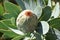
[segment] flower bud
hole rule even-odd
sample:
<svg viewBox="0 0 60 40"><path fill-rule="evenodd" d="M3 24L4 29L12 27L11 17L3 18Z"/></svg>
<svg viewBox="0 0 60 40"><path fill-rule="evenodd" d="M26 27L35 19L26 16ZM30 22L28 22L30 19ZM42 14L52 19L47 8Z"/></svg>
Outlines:
<svg viewBox="0 0 60 40"><path fill-rule="evenodd" d="M21 12L18 16L16 21L17 27L19 30L25 33L30 32L32 32L37 28L38 20L37 16L30 10L25 10Z"/></svg>

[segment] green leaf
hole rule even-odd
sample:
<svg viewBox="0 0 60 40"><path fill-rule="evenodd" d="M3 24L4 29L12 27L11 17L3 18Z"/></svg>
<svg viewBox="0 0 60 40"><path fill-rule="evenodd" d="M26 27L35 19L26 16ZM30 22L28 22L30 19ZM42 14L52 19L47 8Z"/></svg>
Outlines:
<svg viewBox="0 0 60 40"><path fill-rule="evenodd" d="M60 30L60 18L57 18L53 19L49 21L48 22L50 26L51 27L55 28L59 30Z"/></svg>
<svg viewBox="0 0 60 40"><path fill-rule="evenodd" d="M17 34L9 30L0 29L0 32L4 33L4 35L10 37L11 38L19 35L17 35Z"/></svg>
<svg viewBox="0 0 60 40"><path fill-rule="evenodd" d="M25 37L23 36L18 36L16 37L15 37L11 40L20 40Z"/></svg>
<svg viewBox="0 0 60 40"><path fill-rule="evenodd" d="M0 21L0 29L8 29L8 27L15 28L16 28L15 21L14 20L16 19L12 18L11 19L7 19L3 20Z"/></svg>
<svg viewBox="0 0 60 40"><path fill-rule="evenodd" d="M41 21L46 21L50 18L51 14L51 12L52 12L50 7L48 6L47 6L42 10L42 14L40 18L38 19Z"/></svg>
<svg viewBox="0 0 60 40"><path fill-rule="evenodd" d="M4 11L3 7L4 6L0 5L0 15L3 15Z"/></svg>
<svg viewBox="0 0 60 40"><path fill-rule="evenodd" d="M20 10L18 6L10 2L6 1L4 3L5 10L9 13L11 14L8 14L12 17L17 17L17 16L20 12Z"/></svg>

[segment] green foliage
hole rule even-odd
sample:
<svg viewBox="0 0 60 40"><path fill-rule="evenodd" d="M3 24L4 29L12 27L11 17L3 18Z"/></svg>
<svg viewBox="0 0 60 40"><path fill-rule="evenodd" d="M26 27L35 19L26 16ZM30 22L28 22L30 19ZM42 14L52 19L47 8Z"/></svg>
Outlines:
<svg viewBox="0 0 60 40"><path fill-rule="evenodd" d="M2 35L7 36L11 38L17 36L17 34L8 29L8 27L15 28L16 28L15 23L14 19L15 20L14 18L10 18L12 19L8 19L2 20L0 22L0 32L5 33Z"/></svg>

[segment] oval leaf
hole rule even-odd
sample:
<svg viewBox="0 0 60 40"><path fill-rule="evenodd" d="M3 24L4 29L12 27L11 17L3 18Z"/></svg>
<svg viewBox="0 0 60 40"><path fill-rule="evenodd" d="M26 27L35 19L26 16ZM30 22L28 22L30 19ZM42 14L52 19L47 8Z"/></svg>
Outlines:
<svg viewBox="0 0 60 40"><path fill-rule="evenodd" d="M12 16L10 17L17 17L17 16L20 12L19 7L18 7L14 4L10 2L6 1L4 3L4 7L7 12L11 14L8 14Z"/></svg>
<svg viewBox="0 0 60 40"><path fill-rule="evenodd" d="M42 14L40 18L38 19L41 21L46 21L50 18L51 14L51 12L52 12L50 7L48 6L47 6L42 10Z"/></svg>

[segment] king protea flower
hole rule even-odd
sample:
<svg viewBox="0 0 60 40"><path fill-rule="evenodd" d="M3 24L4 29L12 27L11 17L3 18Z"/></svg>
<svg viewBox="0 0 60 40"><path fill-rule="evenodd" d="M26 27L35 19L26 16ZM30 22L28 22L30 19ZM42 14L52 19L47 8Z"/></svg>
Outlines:
<svg viewBox="0 0 60 40"><path fill-rule="evenodd" d="M37 16L30 10L25 10L21 12L18 16L16 22L17 26L19 30L25 33L29 32L33 32L37 27L38 21Z"/></svg>

